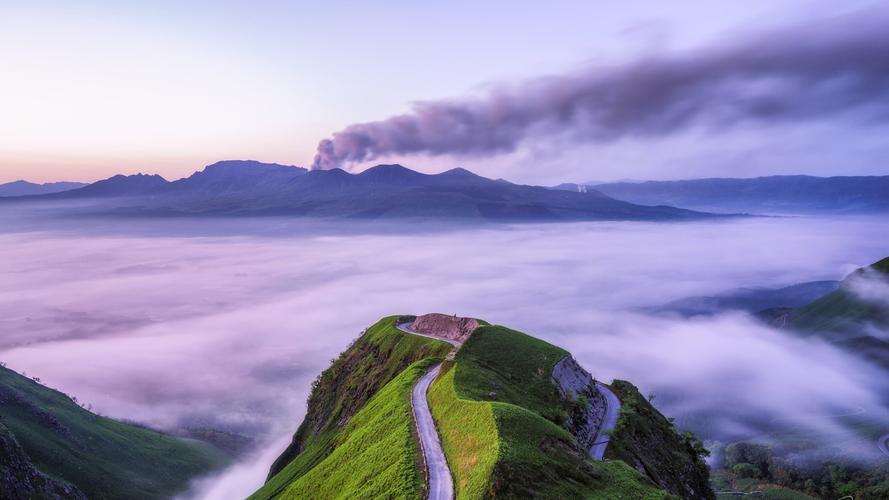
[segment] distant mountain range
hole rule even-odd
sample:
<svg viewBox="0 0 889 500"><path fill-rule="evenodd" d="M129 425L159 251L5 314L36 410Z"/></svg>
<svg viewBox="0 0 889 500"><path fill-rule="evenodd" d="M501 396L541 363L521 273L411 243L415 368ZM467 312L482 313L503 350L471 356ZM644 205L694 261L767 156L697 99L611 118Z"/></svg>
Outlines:
<svg viewBox="0 0 889 500"><path fill-rule="evenodd" d="M47 194L71 190L84 187L88 184L73 182L56 182L40 184L33 183L22 180L11 182L10 183L0 184L0 197L15 196L25 196Z"/></svg>
<svg viewBox="0 0 889 500"><path fill-rule="evenodd" d="M864 176L820 177L798 175L794 176L773 176L744 179L732 178L717 178L671 181L624 182L597 184L562 184L555 188L576 191L587 189L593 189L612 197L634 203L649 205L667 205L712 212L733 213L782 214L833 213L861 213L889 211L889 176Z"/></svg>
<svg viewBox="0 0 889 500"><path fill-rule="evenodd" d="M4 202L79 200L83 210L92 213L152 216L197 215L267 216L272 215L327 217L365 219L421 217L426 218L547 221L566 220L668 220L706 218L713 215L665 206L644 206L617 200L593 190L584 193L554 190L544 187L520 185L482 177L464 169L455 169L433 175L422 174L399 165L378 165L355 175L339 169L310 171L298 167L249 161L223 161L211 165L187 178L171 182L157 175L119 175L70 191L28 197L6 198Z"/></svg>

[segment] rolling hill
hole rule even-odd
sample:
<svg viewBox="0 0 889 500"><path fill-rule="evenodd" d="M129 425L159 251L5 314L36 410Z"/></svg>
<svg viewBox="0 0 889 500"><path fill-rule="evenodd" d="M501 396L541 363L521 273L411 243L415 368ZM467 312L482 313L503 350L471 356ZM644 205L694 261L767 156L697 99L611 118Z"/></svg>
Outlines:
<svg viewBox="0 0 889 500"><path fill-rule="evenodd" d="M500 326L441 315L419 317L386 317L371 327L332 363L313 384L306 415L289 447L273 465L267 482L250 499L343 498L424 498L430 485L424 460L429 454L415 424L412 392L424 374L437 373L426 395L458 500L497 497L510 498L713 498L699 442L680 433L628 382L615 381L610 388L621 398L617 420L608 432L602 416L607 405L597 384L564 350L523 333ZM408 331L434 316L439 324L471 324L459 337L443 331ZM604 460L593 460L590 449L610 433Z"/></svg>
<svg viewBox="0 0 889 500"><path fill-rule="evenodd" d="M889 256L866 267L858 269L845 278L838 289L804 306L786 312L771 321L790 328L804 335L821 337L860 355L889 369L889 343L885 336L878 333L889 331Z"/></svg>
<svg viewBox="0 0 889 500"><path fill-rule="evenodd" d="M889 211L889 176L858 176L820 177L800 175L750 178L716 178L670 181L624 182L585 185L589 189L593 189L622 200L647 205L667 205L714 212L730 213L787 214L802 213L880 213ZM560 189L577 190L579 185L565 184Z"/></svg>
<svg viewBox="0 0 889 500"><path fill-rule="evenodd" d="M68 213L153 216L275 216L361 219L417 218L502 221L645 220L676 220L706 218L712 215L664 206L644 206L617 200L596 191L581 193L555 190L484 178L464 169L455 169L433 175L420 173L398 165L379 165L353 175L339 169L310 171L297 167L246 161L224 161L211 165L187 178L172 182L155 175L116 176L76 190L48 195L6 199L6 203L78 200L78 209Z"/></svg>
<svg viewBox="0 0 889 500"><path fill-rule="evenodd" d="M185 490L193 478L223 467L231 458L213 446L196 440L179 438L153 430L121 422L95 414L83 408L69 397L4 367L0 367L0 494L1 498L88 498L93 499L168 498Z"/></svg>

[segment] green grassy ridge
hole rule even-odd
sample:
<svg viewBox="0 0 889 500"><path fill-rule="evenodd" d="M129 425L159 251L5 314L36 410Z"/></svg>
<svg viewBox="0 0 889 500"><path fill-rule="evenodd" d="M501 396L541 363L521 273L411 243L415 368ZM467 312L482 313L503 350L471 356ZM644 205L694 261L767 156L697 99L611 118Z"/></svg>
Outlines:
<svg viewBox="0 0 889 500"><path fill-rule="evenodd" d="M442 446L454 479L455 494L457 498L481 498L487 495L491 475L498 456L499 439L491 402L465 399L458 397L454 382L455 372L452 363L444 363L441 376L431 385L428 395L431 411L435 420L442 442Z"/></svg>
<svg viewBox="0 0 889 500"><path fill-rule="evenodd" d="M187 488L190 480L226 465L231 459L215 447L198 441L182 439L152 430L124 423L89 412L63 393L46 387L9 369L0 368L0 414L3 422L40 472L74 485L91 499L143 498L167 498Z"/></svg>
<svg viewBox="0 0 889 500"><path fill-rule="evenodd" d="M817 333L841 333L846 338L851 334L861 332L863 328L870 323L881 325L889 325L889 311L881 305L864 301L846 289L841 284L841 288L807 305L792 311L788 317L788 324L793 328L798 331L810 334ZM850 279L869 270L873 270L889 275L889 256L864 268L858 269L852 273L844 280L844 284Z"/></svg>
<svg viewBox="0 0 889 500"><path fill-rule="evenodd" d="M498 498L659 499L674 498L622 460L592 461L563 425L572 403L562 399L551 379L554 365L568 355L567 351L517 331L483 323L463 345L452 361L445 361L427 396L454 480L457 499ZM251 499L284 498L418 498L422 496L422 470L410 406L411 387L426 369L452 349L441 341L408 335L395 329L396 315L377 322L325 370L313 387L307 415L295 437L299 452L294 456L282 455L278 462L288 460Z"/></svg>
<svg viewBox="0 0 889 500"><path fill-rule="evenodd" d="M386 384L412 363L430 357L442 358L451 350L451 346L445 342L408 334L397 329L396 324L401 316L390 316L382 319L369 328L325 369L314 382L308 401L307 414L295 433L293 441L274 463L269 474L269 480L299 457L302 465L295 477L309 469L333 450L328 434L335 434Z"/></svg>
<svg viewBox="0 0 889 500"><path fill-rule="evenodd" d="M272 498L291 499L335 499L383 498L400 499L419 498L422 494L424 478L416 461L419 450L413 434L414 428L410 399L413 386L438 359L428 358L411 365L383 387L349 422L332 440L333 451L296 478L293 470L304 466L297 458L250 498L256 500Z"/></svg>
<svg viewBox="0 0 889 500"><path fill-rule="evenodd" d="M622 462L592 462L571 436L560 424L565 418L568 403L561 399L551 379L553 366L567 355L567 351L520 332L500 326L486 326L476 330L458 352L453 363L433 385L430 391L430 405L442 437L443 447L455 478L457 499L504 497L613 499L617 498L662 499L670 496Z"/></svg>
<svg viewBox="0 0 889 500"><path fill-rule="evenodd" d="M401 316L390 316L382 319L372 326L332 362L331 366L322 372L313 384L313 388L308 400L307 414L297 431L291 444L275 462L265 486L256 493L256 498L273 498L284 493L290 485L298 483L302 477L313 473L316 467L326 467L327 459L336 454L348 434L343 434L355 417L390 383L403 375L408 368L418 361L441 359L453 348L445 342L404 333L395 326ZM404 451L407 445L402 443L399 448Z"/></svg>
<svg viewBox="0 0 889 500"><path fill-rule="evenodd" d="M700 442L691 433L679 433L670 421L652 406L631 383L616 379L610 386L621 401L621 406L618 422L612 432L605 458L620 460L643 471L655 482L674 494L683 497L714 498L709 479L709 468L703 459L707 454Z"/></svg>
<svg viewBox="0 0 889 500"><path fill-rule="evenodd" d="M7 498L65 498L71 500L81 500L86 498L81 491L71 484L51 478L37 470L10 430L0 421L0 492Z"/></svg>
<svg viewBox="0 0 889 500"><path fill-rule="evenodd" d="M842 285L839 289L809 304L791 311L787 316L786 326L801 335L819 337L831 342L840 347L878 365L889 368L889 341L872 334L871 329L875 326L879 328L889 327L889 308L882 304L863 300L846 287ZM865 268L856 270L842 283L845 285L856 275L873 270L889 275L889 258L885 258Z"/></svg>

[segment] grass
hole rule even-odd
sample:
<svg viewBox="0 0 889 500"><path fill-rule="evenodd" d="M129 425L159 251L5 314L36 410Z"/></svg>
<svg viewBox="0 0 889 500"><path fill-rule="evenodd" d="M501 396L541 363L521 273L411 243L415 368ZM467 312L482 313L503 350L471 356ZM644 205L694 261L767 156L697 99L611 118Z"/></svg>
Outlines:
<svg viewBox="0 0 889 500"><path fill-rule="evenodd" d="M440 376L431 385L428 398L454 480L456 498L629 499L658 500L673 498L622 460L592 461L563 425L570 404L562 400L551 378L554 365L569 354L560 348L508 328L483 324L464 344L452 361L445 361ZM290 450L280 458L281 468L251 499L290 498L420 498L423 494L423 472L410 409L410 390L427 368L450 351L450 346L438 341L404 334L394 327L397 316L382 319L349 348L320 376L309 399L309 409Z"/></svg>
<svg viewBox="0 0 889 500"><path fill-rule="evenodd" d="M286 486L277 497L284 499L303 499L418 498L421 494L424 480L415 459L419 451L412 435L413 423L410 401L411 390L414 384L436 360L427 359L412 364L386 385L356 414L336 437L334 451L297 479ZM277 490L278 485L273 480L251 498L268 498L270 491Z"/></svg>
<svg viewBox="0 0 889 500"><path fill-rule="evenodd" d="M258 499L272 498L286 493L291 485L301 484L304 476L315 477L333 462L327 461L340 453L339 448L345 445L347 436L358 439L351 422L373 402L380 404L378 396L393 381L402 379L409 367L422 360L440 360L451 350L451 346L445 342L403 333L394 326L399 316L391 316L382 319L370 328L333 362L316 380L309 398L307 415L294 436L294 441L275 463L269 480L253 497ZM392 444L400 457L409 451L403 441ZM338 481L338 477L330 476L327 480ZM380 434L381 442L387 438Z"/></svg>
<svg viewBox="0 0 889 500"><path fill-rule="evenodd" d="M841 288L811 303L792 312L788 320L793 327L801 331L809 333L839 332L844 333L861 332L864 326L871 322L880 325L889 324L889 313L878 304L862 300L853 293ZM889 275L889 257L873 264L867 268ZM864 273L866 268L856 270L852 275Z"/></svg>
<svg viewBox="0 0 889 500"><path fill-rule="evenodd" d="M99 499L130 498L167 498L186 489L192 478L222 467L230 458L211 445L197 441L181 439L152 430L96 415L82 408L66 395L41 385L6 368L0 368L0 399L3 422L26 452L38 470L52 477L66 481L76 486L90 498Z"/></svg>
<svg viewBox="0 0 889 500"><path fill-rule="evenodd" d="M455 478L457 499L471 499L493 497L576 498L599 499L661 499L669 497L624 462L592 462L577 446L572 436L558 424L564 416L564 404L551 380L552 366L569 354L562 349L522 333L499 326L486 326L478 329L459 351L452 366L434 383L430 392L430 404L442 437L443 447Z"/></svg>
<svg viewBox="0 0 889 500"><path fill-rule="evenodd" d="M606 457L642 466L654 481L683 496L698 495L709 490L709 468L703 460L704 449L702 444L691 435L678 433L670 420L663 416L630 382L616 380L611 383L611 388L621 401L621 406L618 421L611 435Z"/></svg>
<svg viewBox="0 0 889 500"><path fill-rule="evenodd" d="M459 366L456 377L458 393L461 398L473 400L494 400L519 406L556 421L564 418L564 403L552 381L552 371L556 363L570 354L565 350L523 333L500 326L486 326L478 329L467 341L459 352L457 359ZM494 398L489 397L491 392L497 393Z"/></svg>
<svg viewBox="0 0 889 500"><path fill-rule="evenodd" d="M430 389L429 396L430 407L442 440L442 445L454 478L456 498L482 498L488 490L491 474L498 455L498 434L490 402L463 399L458 397L455 391L454 379L456 370L446 365L443 373Z"/></svg>

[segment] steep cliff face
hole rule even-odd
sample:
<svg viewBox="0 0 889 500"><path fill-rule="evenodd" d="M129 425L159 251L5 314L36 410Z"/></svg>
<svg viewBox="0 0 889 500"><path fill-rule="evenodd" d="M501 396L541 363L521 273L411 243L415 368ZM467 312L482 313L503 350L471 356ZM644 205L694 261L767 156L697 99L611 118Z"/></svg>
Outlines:
<svg viewBox="0 0 889 500"><path fill-rule="evenodd" d="M334 437L350 420L378 391L414 362L427 358L446 355L451 348L448 344L403 333L396 329L395 324L399 317L393 316L385 318L370 328L332 363L314 382L309 398L306 416L294 435L293 441L274 463L269 473L269 480L279 473L298 456L308 450L314 457L310 462L319 462L336 448ZM306 471L294 471L294 478Z"/></svg>
<svg viewBox="0 0 889 500"><path fill-rule="evenodd" d="M610 385L621 401L621 414L611 438L605 457L624 461L667 491L682 498L710 500L716 498L709 484L709 469L703 459L707 454L702 445L691 433L679 433L670 421L649 403L630 382L616 380Z"/></svg>
<svg viewBox="0 0 889 500"><path fill-rule="evenodd" d="M6 426L0 423L0 494L4 498L14 498L29 499L36 498L48 500L86 500L86 496L82 492L72 485L51 479L37 470L32 463L26 453Z"/></svg>
<svg viewBox="0 0 889 500"><path fill-rule="evenodd" d="M579 445L586 450L590 450L594 444L605 417L606 405L605 398L596 387L593 378L589 372L582 368L572 356L568 356L555 365L553 369L553 380L562 396L573 403L570 408L565 426L577 439Z"/></svg>

